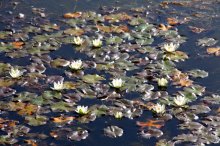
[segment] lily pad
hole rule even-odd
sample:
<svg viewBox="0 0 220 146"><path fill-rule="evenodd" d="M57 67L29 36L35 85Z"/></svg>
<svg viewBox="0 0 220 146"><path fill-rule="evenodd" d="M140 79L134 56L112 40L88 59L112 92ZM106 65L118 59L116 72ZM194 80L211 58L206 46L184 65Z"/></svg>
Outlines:
<svg viewBox="0 0 220 146"><path fill-rule="evenodd" d="M109 126L106 128L104 128L104 134L109 137L114 138L121 137L123 134L123 129L122 129L117 126Z"/></svg>
<svg viewBox="0 0 220 146"><path fill-rule="evenodd" d="M96 83L100 83L101 80L105 80L105 78L101 76L96 74L92 75L93 74L90 74L83 76L82 79L84 82L93 84Z"/></svg>

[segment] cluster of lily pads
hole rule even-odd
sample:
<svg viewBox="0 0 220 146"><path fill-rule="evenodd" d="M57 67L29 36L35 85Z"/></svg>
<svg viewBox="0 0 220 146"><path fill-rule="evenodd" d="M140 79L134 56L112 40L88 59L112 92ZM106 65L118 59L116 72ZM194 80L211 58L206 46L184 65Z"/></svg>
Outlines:
<svg viewBox="0 0 220 146"><path fill-rule="evenodd" d="M202 70L196 69L184 72L177 69L175 63L181 61L188 59L188 55L182 51L181 44L186 42L186 38L178 34L177 30L174 25L165 31L158 26L150 23L145 19L145 9L132 9L130 13L120 12L99 14L94 12L77 12L65 14L59 25L48 22L34 26L30 25L25 27L18 31L13 32L9 31L0 31L0 37L3 41L0 45L0 52L12 59L28 58L31 62L24 66L13 65L3 61L0 64L0 94L1 98L0 105L0 109L5 117L0 119L1 128L6 134L0 136L0 144L12 144L19 143L19 139L25 136L25 141L29 144L37 143L41 140L51 137L58 140L67 138L74 141L78 141L88 138L90 129L83 128L67 128L71 125L78 126L92 122L104 116L114 118L117 120L124 118L132 120L136 120L136 126L140 127L139 135L146 138L156 137L158 140L157 145L173 145L186 142L190 142L196 145L203 145L213 143L219 143L220 139L220 113L217 108L212 109L208 106L220 104L220 95L215 95L203 97L206 88L195 83L192 79L208 77L208 73ZM187 131L169 139L163 138L163 132L161 128L166 125L167 121L175 119L180 121L178 128L183 129ZM123 136L124 130L116 125L108 125L103 130L103 134L109 137L114 138ZM30 133L32 126L39 126L52 124L53 128L50 132L50 135L42 134ZM27 125L7 118L11 111L22 117ZM65 58L65 54L50 55L64 47L68 49L68 53L72 53L72 58ZM88 99L99 101L103 101L102 104L87 105L81 103ZM151 113L150 119L145 119L148 121L138 121L137 119L146 113L147 110ZM82 59L80 55L73 54L78 53L86 55L86 59ZM135 93L132 98L126 98L129 93ZM53 113L58 116L50 116Z"/></svg>

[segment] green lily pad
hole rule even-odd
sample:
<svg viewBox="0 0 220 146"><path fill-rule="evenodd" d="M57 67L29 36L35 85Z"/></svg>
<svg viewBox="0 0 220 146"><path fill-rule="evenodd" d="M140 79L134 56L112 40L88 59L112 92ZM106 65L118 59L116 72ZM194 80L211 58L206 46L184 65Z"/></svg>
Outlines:
<svg viewBox="0 0 220 146"><path fill-rule="evenodd" d="M73 106L72 104L61 101L60 102L52 103L51 102L51 107L52 111L67 111L65 112L73 111L72 105Z"/></svg>
<svg viewBox="0 0 220 146"><path fill-rule="evenodd" d="M193 69L195 70L188 71L188 74L193 77L198 78L204 78L208 76L208 72L204 71L205 70Z"/></svg>
<svg viewBox="0 0 220 146"><path fill-rule="evenodd" d="M36 126L45 125L47 122L48 118L45 116L37 115L35 116L26 116L25 119L28 123L28 124L32 126Z"/></svg>
<svg viewBox="0 0 220 146"><path fill-rule="evenodd" d="M98 83L102 80L105 80L105 78L96 74L92 75L93 74L89 74L84 76L83 75L82 79L84 82L94 84L94 83Z"/></svg>

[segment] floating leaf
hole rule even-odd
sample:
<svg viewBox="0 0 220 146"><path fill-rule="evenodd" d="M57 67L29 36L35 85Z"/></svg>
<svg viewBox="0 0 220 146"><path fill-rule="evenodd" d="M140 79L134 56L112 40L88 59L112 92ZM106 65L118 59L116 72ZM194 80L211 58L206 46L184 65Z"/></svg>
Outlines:
<svg viewBox="0 0 220 146"><path fill-rule="evenodd" d="M208 72L204 71L205 70L193 69L195 70L188 71L188 74L193 77L198 78L198 77L203 78L204 78L208 76Z"/></svg>
<svg viewBox="0 0 220 146"><path fill-rule="evenodd" d="M189 26L189 28L190 28L192 32L196 33L200 33L206 30L203 28L195 27L193 26Z"/></svg>
<svg viewBox="0 0 220 146"><path fill-rule="evenodd" d="M53 120L54 123L62 124L63 123L70 123L71 122L76 118L71 116L67 117L61 116L59 117L54 117Z"/></svg>
<svg viewBox="0 0 220 146"><path fill-rule="evenodd" d="M15 81L10 79L6 79L0 78L0 87L7 87L12 86L15 82Z"/></svg>
<svg viewBox="0 0 220 146"><path fill-rule="evenodd" d="M28 123L28 124L32 126L36 126L45 125L47 122L47 117L38 115L34 116L26 116L25 119Z"/></svg>
<svg viewBox="0 0 220 146"><path fill-rule="evenodd" d="M136 124L142 128L149 127L154 127L160 129L163 125L164 127L164 121L158 120L150 120L146 122L139 122L139 120Z"/></svg>
<svg viewBox="0 0 220 146"><path fill-rule="evenodd" d="M80 141L87 138L88 136L89 135L87 130L77 130L79 131L74 131L69 133L67 136L70 140L79 141Z"/></svg>
<svg viewBox="0 0 220 146"><path fill-rule="evenodd" d="M25 140L25 142L29 145L34 146L38 146L35 140L27 139L29 140Z"/></svg>
<svg viewBox="0 0 220 146"><path fill-rule="evenodd" d="M161 130L154 128L150 128L146 130L142 130L140 133L143 138L147 138L148 139L152 137L160 137L164 134L163 133Z"/></svg>
<svg viewBox="0 0 220 146"><path fill-rule="evenodd" d="M117 13L119 14L114 14L106 15L105 14L104 19L111 22L117 22L126 20L130 20L132 17L125 13Z"/></svg>
<svg viewBox="0 0 220 146"><path fill-rule="evenodd" d="M58 58L52 61L51 62L51 66L56 68L57 67L64 67L69 65L70 63L71 62L64 59Z"/></svg>
<svg viewBox="0 0 220 146"><path fill-rule="evenodd" d="M104 134L109 137L114 138L115 138L119 137L123 135L123 129L122 129L117 126L109 126L106 128L104 128Z"/></svg>
<svg viewBox="0 0 220 146"><path fill-rule="evenodd" d="M72 104L60 101L61 102L54 103L51 105L51 109L54 111L64 111L68 112L69 111L73 111Z"/></svg>
<svg viewBox="0 0 220 146"><path fill-rule="evenodd" d="M198 138L199 137L192 135L194 134L183 134L179 135L175 137L174 136L174 140L178 140L178 142L196 142Z"/></svg>
<svg viewBox="0 0 220 146"><path fill-rule="evenodd" d="M0 87L0 97L3 97L10 96L16 93L16 90L6 87Z"/></svg>
<svg viewBox="0 0 220 146"><path fill-rule="evenodd" d="M212 104L220 104L220 95L213 94L210 96L205 96L202 100L205 102Z"/></svg>
<svg viewBox="0 0 220 146"><path fill-rule="evenodd" d="M18 114L23 115L31 115L35 113L37 111L38 107L35 105L31 104L27 104L23 107L21 107L21 108L18 112Z"/></svg>
<svg viewBox="0 0 220 146"><path fill-rule="evenodd" d="M77 18L81 17L82 13L83 12L75 12L71 13L67 13L63 15L65 16L62 17L67 18Z"/></svg>
<svg viewBox="0 0 220 146"><path fill-rule="evenodd" d="M92 75L93 74L89 74L84 76L83 75L82 79L84 82L93 84L96 83L100 83L101 80L105 80L105 78L103 78L103 77L96 74Z"/></svg>
<svg viewBox="0 0 220 146"><path fill-rule="evenodd" d="M75 89L76 88L76 84L72 82L64 82L64 88L67 89Z"/></svg>
<svg viewBox="0 0 220 146"><path fill-rule="evenodd" d="M65 30L64 29L64 33L69 35L80 36L83 34L84 34L84 30L79 28L74 28L76 29L70 28Z"/></svg>
<svg viewBox="0 0 220 146"><path fill-rule="evenodd" d="M215 54L216 56L220 56L220 47L215 47L211 48L207 48L207 53L210 54Z"/></svg>
<svg viewBox="0 0 220 146"><path fill-rule="evenodd" d="M170 60L177 61L181 60L184 61L186 59L188 59L188 55L185 53L181 51L176 51L172 53L168 53L165 55L165 59L166 58Z"/></svg>
<svg viewBox="0 0 220 146"><path fill-rule="evenodd" d="M199 39L197 43L199 46L203 46L203 47L207 46L211 46L215 45L218 41L213 38L209 38L205 37L206 38Z"/></svg>
<svg viewBox="0 0 220 146"><path fill-rule="evenodd" d="M178 20L175 18L167 18L167 21L169 25L175 25L179 24L179 20Z"/></svg>
<svg viewBox="0 0 220 146"><path fill-rule="evenodd" d="M175 72L173 72L173 79L174 83L172 84L176 85L185 86L186 87L191 86L193 81L189 79L188 75L184 73L180 72L182 71L175 70Z"/></svg>

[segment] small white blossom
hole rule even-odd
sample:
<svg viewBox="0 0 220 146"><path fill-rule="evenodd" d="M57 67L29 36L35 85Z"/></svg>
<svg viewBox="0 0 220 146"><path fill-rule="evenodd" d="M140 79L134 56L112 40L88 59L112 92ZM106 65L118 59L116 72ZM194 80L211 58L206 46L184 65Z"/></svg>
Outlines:
<svg viewBox="0 0 220 146"><path fill-rule="evenodd" d="M169 44L164 44L163 49L164 47L165 51L170 52L170 53L175 51L178 47L180 45L172 43L171 43Z"/></svg>
<svg viewBox="0 0 220 146"><path fill-rule="evenodd" d="M70 62L70 65L69 66L71 69L78 70L82 68L82 61L81 60L78 60Z"/></svg>
<svg viewBox="0 0 220 146"><path fill-rule="evenodd" d="M84 40L78 36L79 37L74 37L73 39L73 43L79 46L83 44Z"/></svg>
<svg viewBox="0 0 220 146"><path fill-rule="evenodd" d="M159 114L163 114L165 111L165 105L162 105L158 103L157 104L153 106L153 111Z"/></svg>
<svg viewBox="0 0 220 146"><path fill-rule="evenodd" d="M16 68L13 68L13 66L9 72L9 73L12 78L17 78L23 75L23 72Z"/></svg>
<svg viewBox="0 0 220 146"><path fill-rule="evenodd" d="M176 96L173 101L174 101L174 103L178 106L182 106L186 104L187 103L187 99L183 96Z"/></svg>
<svg viewBox="0 0 220 146"><path fill-rule="evenodd" d="M51 87L51 89L59 91L64 89L64 86L63 81L57 81L59 82L54 82L53 87Z"/></svg>
<svg viewBox="0 0 220 146"><path fill-rule="evenodd" d="M88 106L77 106L76 110L75 111L79 114L84 115L88 113L89 111L88 110Z"/></svg>
<svg viewBox="0 0 220 146"><path fill-rule="evenodd" d="M119 112L114 113L114 117L117 119L121 119L123 116L122 112L118 111Z"/></svg>
<svg viewBox="0 0 220 146"><path fill-rule="evenodd" d="M102 41L100 39L96 39L92 41L93 48L94 47L101 47L102 45Z"/></svg>
<svg viewBox="0 0 220 146"><path fill-rule="evenodd" d="M121 88L122 87L124 83L122 79L120 78L115 78L117 79L113 79L112 82L111 86L115 88Z"/></svg>
<svg viewBox="0 0 220 146"><path fill-rule="evenodd" d="M158 86L162 87L166 87L168 83L168 80L164 78L160 78L157 80Z"/></svg>

